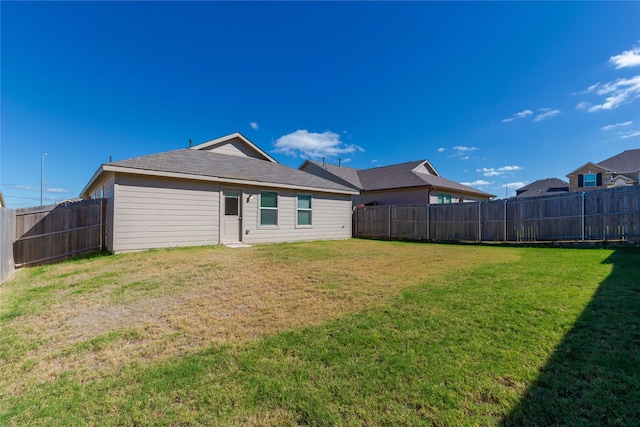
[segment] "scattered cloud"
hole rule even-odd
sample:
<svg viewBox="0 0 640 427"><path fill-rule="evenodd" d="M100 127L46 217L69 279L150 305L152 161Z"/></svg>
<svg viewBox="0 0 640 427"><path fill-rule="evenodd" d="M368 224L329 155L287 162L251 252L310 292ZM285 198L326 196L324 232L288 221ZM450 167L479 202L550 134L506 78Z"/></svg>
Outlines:
<svg viewBox="0 0 640 427"><path fill-rule="evenodd" d="M470 153L479 149L478 147L456 146L455 146L451 149L455 150L454 157L458 157L463 160L467 160L471 157L469 155Z"/></svg>
<svg viewBox="0 0 640 427"><path fill-rule="evenodd" d="M10 185L8 188L12 190L25 191L40 191L40 189L39 187L37 188L29 186L23 185Z"/></svg>
<svg viewBox="0 0 640 427"><path fill-rule="evenodd" d="M529 110L530 109L526 109L520 112L516 113L515 113L509 118L503 119L502 122L506 122L504 123L515 121L513 120L525 118L533 114L533 111Z"/></svg>
<svg viewBox="0 0 640 427"><path fill-rule="evenodd" d="M305 130L299 130L282 136L275 141L275 148L274 152L296 157L305 158L317 159L321 157L337 157L344 154L348 154L356 152L365 152L362 147L352 144L346 144L340 139L340 135L330 131L326 131L322 133L316 133Z"/></svg>
<svg viewBox="0 0 640 427"><path fill-rule="evenodd" d="M600 96L606 96L604 102L594 105L588 102L580 102L577 106L578 109L590 112L595 112L603 110L612 110L617 108L624 103L632 101L640 97L640 75L627 78L621 78L603 85L598 88L595 93Z"/></svg>
<svg viewBox="0 0 640 427"><path fill-rule="evenodd" d="M65 189L57 188L45 188L45 190L44 191L48 193L63 194L68 194L73 193L70 191Z"/></svg>
<svg viewBox="0 0 640 427"><path fill-rule="evenodd" d="M437 151L441 153L447 150L445 149L447 148L442 147L439 147Z"/></svg>
<svg viewBox="0 0 640 427"><path fill-rule="evenodd" d="M632 123L632 121L627 121L625 122L608 125L605 126L601 128L602 130L607 131L620 127L625 126L631 125Z"/></svg>
<svg viewBox="0 0 640 427"><path fill-rule="evenodd" d="M503 188L514 189L518 189L523 187L527 184L524 182L512 182L510 183L506 183L501 186Z"/></svg>
<svg viewBox="0 0 640 427"><path fill-rule="evenodd" d="M542 113L537 115L532 121L536 122L550 118L560 114L560 110L554 109L544 108L546 109L541 109L539 110L544 112Z"/></svg>
<svg viewBox="0 0 640 427"><path fill-rule="evenodd" d="M375 160L375 159L371 161L371 163L376 164L378 163L378 160Z"/></svg>
<svg viewBox="0 0 640 427"><path fill-rule="evenodd" d="M491 184L487 181L483 180L475 180L477 181L469 182L461 182L462 185L470 186L472 187L476 187L485 186Z"/></svg>
<svg viewBox="0 0 640 427"><path fill-rule="evenodd" d="M257 130L259 129L259 127L258 123L254 122L252 122L249 124L252 129Z"/></svg>
<svg viewBox="0 0 640 427"><path fill-rule="evenodd" d="M614 64L616 69L624 68L629 67L640 66L640 43L639 45L627 51L622 52L621 54L610 57L609 62Z"/></svg>
<svg viewBox="0 0 640 427"><path fill-rule="evenodd" d="M621 138L624 139L640 136L640 131L631 131L629 132L621 133Z"/></svg>
<svg viewBox="0 0 640 427"><path fill-rule="evenodd" d="M513 165L511 166L506 166L498 168L485 168L475 170L481 173L486 177L500 176L508 172L517 171L523 168L519 166Z"/></svg>

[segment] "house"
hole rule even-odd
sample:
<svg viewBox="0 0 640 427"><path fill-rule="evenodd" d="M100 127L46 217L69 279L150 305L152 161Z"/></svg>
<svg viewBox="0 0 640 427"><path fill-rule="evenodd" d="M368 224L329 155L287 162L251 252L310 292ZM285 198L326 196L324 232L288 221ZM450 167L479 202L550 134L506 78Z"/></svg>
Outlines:
<svg viewBox="0 0 640 427"><path fill-rule="evenodd" d="M556 178L547 178L538 180L521 188L516 190L516 197L535 197L539 196L563 193L569 193L569 183Z"/></svg>
<svg viewBox="0 0 640 427"><path fill-rule="evenodd" d="M579 168L568 174L570 191L582 191L623 186L634 186L639 185L640 177L640 149L635 149L631 150L627 150L619 154L597 163L589 162Z"/></svg>
<svg viewBox="0 0 640 427"><path fill-rule="evenodd" d="M82 198L107 198L106 225L106 246L110 252L119 252L154 248L235 243L261 243L329 239L347 239L351 237L351 198L359 192L352 187L331 181L306 172L282 165L238 132L230 135L187 148L107 163L100 166L81 193Z"/></svg>
<svg viewBox="0 0 640 427"><path fill-rule="evenodd" d="M374 205L425 204L452 203L476 201L486 201L496 196L485 192L441 177L428 160L422 160L366 169L357 169L333 165L307 160L298 169L352 188L360 191L359 195L354 196L354 205Z"/></svg>

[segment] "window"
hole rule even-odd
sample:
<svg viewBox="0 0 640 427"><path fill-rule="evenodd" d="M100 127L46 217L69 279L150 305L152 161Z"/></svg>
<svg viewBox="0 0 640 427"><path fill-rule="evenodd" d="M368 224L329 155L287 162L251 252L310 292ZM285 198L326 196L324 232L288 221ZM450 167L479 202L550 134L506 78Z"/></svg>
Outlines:
<svg viewBox="0 0 640 427"><path fill-rule="evenodd" d="M438 204L449 203L451 203L451 195L449 194L445 194L439 193L438 196Z"/></svg>
<svg viewBox="0 0 640 427"><path fill-rule="evenodd" d="M585 187L595 187L596 185L596 174L594 173L589 173L584 175L584 179L583 183Z"/></svg>
<svg viewBox="0 0 640 427"><path fill-rule="evenodd" d="M304 226L308 226L312 225L312 196L308 194L298 194L297 201L297 225Z"/></svg>
<svg viewBox="0 0 640 427"><path fill-rule="evenodd" d="M224 206L225 210L225 215L230 216L239 216L239 197L238 193L232 192L224 192L225 202Z"/></svg>
<svg viewBox="0 0 640 427"><path fill-rule="evenodd" d="M274 192L262 191L260 194L260 226L278 226L278 193Z"/></svg>

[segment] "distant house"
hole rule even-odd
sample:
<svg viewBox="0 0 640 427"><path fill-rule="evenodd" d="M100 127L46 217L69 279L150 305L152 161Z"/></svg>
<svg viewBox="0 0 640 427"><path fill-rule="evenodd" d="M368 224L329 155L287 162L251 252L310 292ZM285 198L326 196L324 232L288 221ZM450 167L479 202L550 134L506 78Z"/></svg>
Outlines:
<svg viewBox="0 0 640 427"><path fill-rule="evenodd" d="M476 201L486 201L496 196L485 192L441 177L428 160L423 160L367 169L357 169L333 165L307 160L298 169L352 188L360 192L353 197L354 205L374 205L423 204L454 203Z"/></svg>
<svg viewBox="0 0 640 427"><path fill-rule="evenodd" d="M639 185L640 175L640 149L634 149L632 150L627 150L619 154L597 163L589 162L577 169L567 175L569 179L570 191L581 191L622 186L632 186Z"/></svg>
<svg viewBox="0 0 640 427"><path fill-rule="evenodd" d="M327 239L347 239L351 237L351 198L359 192L352 187L331 181L309 173L282 165L238 132L230 135L187 148L102 164L80 194L84 199L103 197L107 199L106 242L109 251L118 252L155 248L234 243L262 243Z"/></svg>
<svg viewBox="0 0 640 427"><path fill-rule="evenodd" d="M549 178L538 180L521 188L516 190L516 197L533 197L554 194L565 193L569 193L569 183L556 178Z"/></svg>

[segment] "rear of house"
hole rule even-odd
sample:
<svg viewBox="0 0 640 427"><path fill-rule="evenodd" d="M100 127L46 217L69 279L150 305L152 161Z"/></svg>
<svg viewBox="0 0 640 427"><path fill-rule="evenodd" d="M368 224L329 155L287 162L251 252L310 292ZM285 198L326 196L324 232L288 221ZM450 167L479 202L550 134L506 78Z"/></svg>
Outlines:
<svg viewBox="0 0 640 427"><path fill-rule="evenodd" d="M250 244L329 239L347 239L351 237L351 197L358 193L353 189L292 168L279 164L240 134L234 134L189 148L105 164L96 173L81 195L85 198L104 197L107 201L107 249L112 252L118 252L170 247L240 243Z"/></svg>

